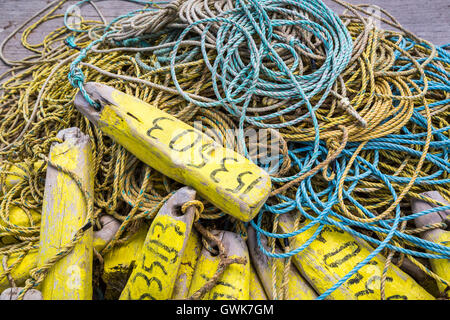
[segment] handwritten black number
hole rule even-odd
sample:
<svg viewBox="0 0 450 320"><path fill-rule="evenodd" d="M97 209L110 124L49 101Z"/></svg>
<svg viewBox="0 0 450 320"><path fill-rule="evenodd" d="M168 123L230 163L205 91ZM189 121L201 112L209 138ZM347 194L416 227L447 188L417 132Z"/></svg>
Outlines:
<svg viewBox="0 0 450 320"><path fill-rule="evenodd" d="M374 293L374 290L373 290L369 287L374 281L381 280L381 277L377 275L373 275L375 276L370 277L365 284L365 290L360 291L356 293L355 292L355 297L357 297L357 298L361 296L370 294ZM386 277L386 280L390 282L391 282L394 280L390 277Z"/></svg>
<svg viewBox="0 0 450 320"><path fill-rule="evenodd" d="M321 242L324 243L326 243L326 241L324 237L324 233L327 232L331 232L329 233L335 232L343 234L344 232L344 231L339 229L328 226L324 226L324 227L317 238L316 239Z"/></svg>
<svg viewBox="0 0 450 320"><path fill-rule="evenodd" d="M148 272L152 272L153 271L153 267L158 266L165 275L167 275L167 272L164 267L160 262L156 261L155 261L149 266L151 267L145 267L147 266L143 265L143 269Z"/></svg>
<svg viewBox="0 0 450 320"><path fill-rule="evenodd" d="M155 240L151 239L150 241L149 239L149 244L153 244L163 249L168 253L172 253L173 257L170 261L170 263L174 263L177 261L178 257L178 252L175 248L169 247L158 240ZM152 247L154 246L148 246L148 250L149 250L155 254L163 260L167 262L169 261L169 258L159 252Z"/></svg>
<svg viewBox="0 0 450 320"><path fill-rule="evenodd" d="M324 256L324 263L328 266L334 268L338 267L348 260L352 257L356 256L361 250L361 249L359 245L356 241L352 241L344 244L336 250L329 253ZM330 264L327 260L341 252L347 248L352 246L356 248L350 253L344 256L343 258L331 263Z"/></svg>
<svg viewBox="0 0 450 320"><path fill-rule="evenodd" d="M183 131L177 135L171 140L169 144L169 148L173 150L173 151L182 152L186 151L194 147L197 143L201 141L201 135L196 130L192 129L188 129ZM180 149L176 149L174 146L177 140L182 137L186 135L191 132L192 132L196 134L196 136L195 140L191 144L187 145Z"/></svg>
<svg viewBox="0 0 450 320"><path fill-rule="evenodd" d="M174 120L167 117L159 117L155 119L154 119L152 123L154 126L147 131L147 135L152 138L154 139L158 139L156 137L152 135L152 131L155 130L163 130L163 128L158 125L158 122L165 120L174 121Z"/></svg>
<svg viewBox="0 0 450 320"><path fill-rule="evenodd" d="M229 171L225 166L225 162L228 160L232 160L236 162L240 162L237 159L229 157L226 157L222 159L222 162L220 168L218 169L213 170L210 175L211 179L215 182L218 183L221 181L217 179L216 180L216 175L220 172L229 172Z"/></svg>
<svg viewBox="0 0 450 320"><path fill-rule="evenodd" d="M202 168L207 164L208 160L205 156L205 149L209 147L213 147L211 149L206 152L206 153L210 155L215 148L214 146L214 142L208 142L200 147L199 148L199 153L202 159L202 163L201 163L197 165L188 163L187 166L193 167L198 169Z"/></svg>
<svg viewBox="0 0 450 320"><path fill-rule="evenodd" d="M387 297L386 300L395 300L393 299L397 300L399 299L404 300L408 300L407 296L401 295L392 295L394 296Z"/></svg>
<svg viewBox="0 0 450 320"><path fill-rule="evenodd" d="M183 234L180 229L179 226L174 223L170 223L166 225L160 222L157 222L152 224L152 235L155 231L156 227L160 227L163 233L168 229L168 228L173 227L175 232L179 235L182 236Z"/></svg>

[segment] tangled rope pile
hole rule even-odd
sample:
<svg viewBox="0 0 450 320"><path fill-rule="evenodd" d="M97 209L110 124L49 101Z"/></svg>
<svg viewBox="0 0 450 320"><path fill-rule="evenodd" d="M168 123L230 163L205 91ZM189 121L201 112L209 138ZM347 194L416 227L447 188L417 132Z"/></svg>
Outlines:
<svg viewBox="0 0 450 320"><path fill-rule="evenodd" d="M364 7L336 1L348 8L340 19L320 1L268 0L230 1L187 0L174 2L162 9L150 6L116 18L111 22L82 20L78 29L67 24L68 15L54 13L67 1L56 1L39 13L42 17L22 32L22 45L36 54L21 61L11 61L5 58L3 49L10 36L1 45L0 58L12 68L2 75L0 142L1 172L0 237L14 237L14 242L0 247L0 255L20 254L18 261L0 276L5 278L29 251L38 249L39 231L30 212L42 208L46 163L38 156L48 154L51 144L58 141L56 135L61 129L76 126L92 138L95 177L93 222L100 229L99 216L110 214L124 223L103 254L128 238L145 219L152 219L164 202L180 185L143 164L121 146L114 143L74 109L73 98L87 80L104 83L147 102L202 130L224 145L248 157L271 172L273 187L270 198L251 225L256 229L261 250L270 257L288 259L305 249L327 225L334 225L369 242L376 249L318 299L324 299L379 253L387 257L382 287L390 264L395 255L411 260L429 275L448 286L447 281L430 271L420 258L438 259L450 257L449 247L421 239L411 221L418 216L450 207L436 202L439 207L414 215L409 210L409 201L425 191L438 190L446 200L450 200L449 125L450 55L446 50L415 36L390 17L383 21L397 28L397 32L375 28L365 14ZM252 142L245 137L245 129L270 129L271 139L279 142L279 156L277 166L269 168L263 158L249 154ZM282 254L267 251L261 246L260 235L268 236L274 250L275 239L288 239L313 227L317 227L312 238L299 248L289 248ZM226 226L246 237L246 225L225 215L204 200L205 208L199 217L205 225ZM49 33L40 44L30 45L28 38L43 22L64 17L66 26ZM278 215L296 213L296 232L281 234L277 229ZM18 226L8 220L13 205L22 208L29 218L29 226ZM9 188L8 179L12 175L19 177L19 183ZM95 102L84 92L85 97L95 107ZM76 6L94 2L81 0ZM230 132L238 131L237 140ZM444 226L434 224L430 229Z"/></svg>

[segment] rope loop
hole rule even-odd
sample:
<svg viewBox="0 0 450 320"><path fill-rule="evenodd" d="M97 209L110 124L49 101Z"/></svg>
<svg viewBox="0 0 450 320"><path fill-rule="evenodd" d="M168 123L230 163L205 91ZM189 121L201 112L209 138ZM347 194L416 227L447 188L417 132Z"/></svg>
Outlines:
<svg viewBox="0 0 450 320"><path fill-rule="evenodd" d="M181 208L182 213L185 214L187 209L192 206L196 207L195 208L195 215L194 222L198 221L200 218L200 216L204 209L204 206L202 202L198 200L190 200L183 204Z"/></svg>

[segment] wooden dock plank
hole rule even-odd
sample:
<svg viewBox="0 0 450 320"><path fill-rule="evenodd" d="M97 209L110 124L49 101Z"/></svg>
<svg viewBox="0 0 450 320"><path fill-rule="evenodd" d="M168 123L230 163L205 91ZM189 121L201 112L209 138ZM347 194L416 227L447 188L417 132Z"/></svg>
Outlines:
<svg viewBox="0 0 450 320"><path fill-rule="evenodd" d="M438 45L442 45L450 42L450 19L448 19L450 11L450 2L446 0L423 1L419 0L368 0L373 4L377 5L385 9L393 15L405 27L419 36L424 38ZM20 24L50 3L50 0L2 0L0 3L0 12L3 13L0 17L0 41L4 40L8 34L12 32ZM138 4L115 0L110 0L106 1L96 1L96 3L108 21L119 15L140 7ZM6 57L12 59L17 59L26 57L30 53L20 45L20 35L15 37L7 44L5 52ZM58 19L47 23L39 27L40 34L34 34L30 39L30 43L37 43L50 31L62 26L62 19ZM89 5L84 5L81 13L88 18L96 18L97 16L93 8ZM331 0L324 0L325 3L337 13L342 13L344 8ZM63 9L56 12L63 13L75 1L71 1L63 5ZM0 73L6 71L6 66L0 61ZM367 2L360 0L348 0L348 2L356 4Z"/></svg>

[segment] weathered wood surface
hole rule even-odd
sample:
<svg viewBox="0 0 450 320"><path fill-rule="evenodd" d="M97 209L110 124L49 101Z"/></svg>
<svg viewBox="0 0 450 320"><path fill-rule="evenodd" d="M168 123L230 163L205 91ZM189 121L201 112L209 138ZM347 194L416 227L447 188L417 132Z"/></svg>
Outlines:
<svg viewBox="0 0 450 320"><path fill-rule="evenodd" d="M46 175L39 248L39 266L43 265L63 247L71 242L74 234L86 223L89 208L79 187L71 177L52 166L48 166ZM49 271L42 283L42 293L45 300L92 300L93 228L88 228L71 252L55 263ZM92 195L94 188L94 177L92 167L92 150L89 137L75 127L60 130L56 137L64 142L52 145L49 156L51 162L74 174L78 178L84 191Z"/></svg>
<svg viewBox="0 0 450 320"><path fill-rule="evenodd" d="M385 9L398 19L403 26L420 36L438 45L442 45L450 42L450 19L448 18L450 13L450 2L447 0L435 0L431 1L413 0L347 0L348 2L356 4L361 3L371 3L379 6ZM7 35L28 18L51 2L50 0L0 0L0 41L6 38ZM107 1L96 1L97 5L109 21L118 15L123 14L140 7L138 4L115 0L109 0ZM20 58L27 56L29 52L21 47L20 42L20 36L16 36L6 47L6 51L7 57ZM62 20L56 20L47 23L39 27L40 34L31 36L32 43L36 43L43 38L45 34L59 26L62 26ZM84 5L81 13L88 18L98 18L92 6ZM323 0L326 4L338 13L342 13L344 8L331 0ZM57 12L63 13L69 5L76 2L72 1L63 5L63 9ZM0 60L0 73L7 69Z"/></svg>

